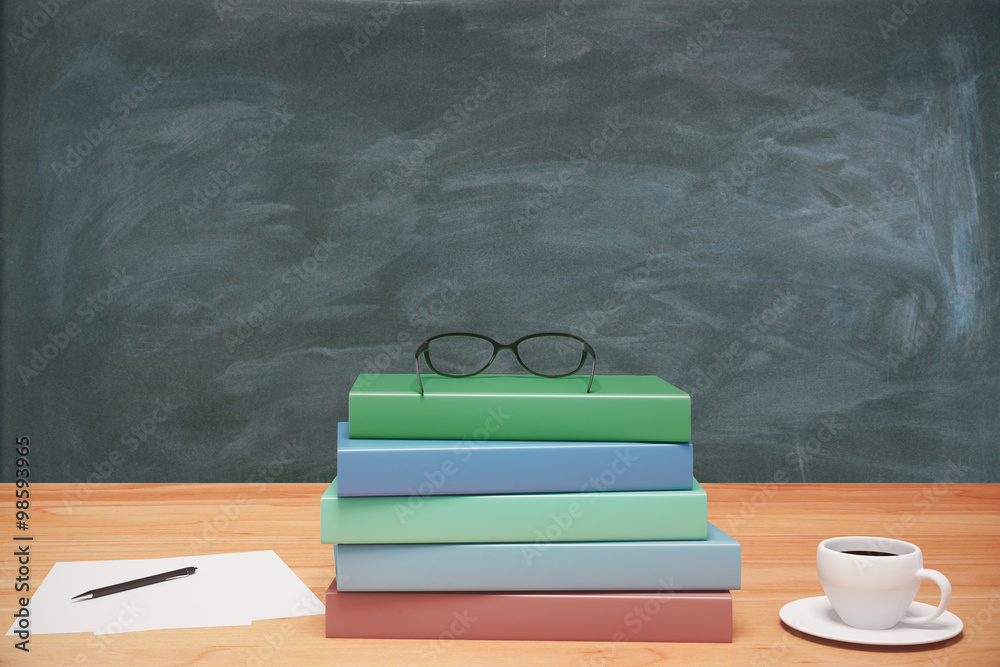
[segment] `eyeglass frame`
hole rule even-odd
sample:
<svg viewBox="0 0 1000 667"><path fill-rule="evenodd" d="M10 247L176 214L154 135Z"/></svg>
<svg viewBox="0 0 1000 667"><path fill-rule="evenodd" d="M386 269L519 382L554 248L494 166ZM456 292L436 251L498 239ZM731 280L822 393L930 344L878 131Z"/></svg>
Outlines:
<svg viewBox="0 0 1000 667"><path fill-rule="evenodd" d="M554 378L568 377L575 374L585 365L588 352L593 360L587 392L590 393L596 368L596 354L592 346L579 336L560 332L543 332L526 335L509 344L502 344L485 335L466 332L450 332L430 337L419 346L415 353L415 363L420 393L424 393L419 365L419 358L423 353L425 362L434 373L445 377L458 378L472 377L481 373L491 366L500 351L510 350L521 367L527 372L539 377ZM518 345L527 340L547 336L557 336L575 340L581 343L583 347L580 363L574 370L568 373L551 375L535 372L526 366L517 351ZM490 343L493 347L493 352L488 362L480 369L472 373L462 374L455 374L443 373L434 368L429 356L429 349L430 343L437 339L458 336L470 337L480 339Z"/></svg>

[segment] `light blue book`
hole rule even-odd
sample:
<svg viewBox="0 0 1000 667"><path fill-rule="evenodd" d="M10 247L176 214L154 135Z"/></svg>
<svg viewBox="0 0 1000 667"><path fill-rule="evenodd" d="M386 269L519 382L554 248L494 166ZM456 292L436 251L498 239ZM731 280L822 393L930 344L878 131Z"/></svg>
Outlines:
<svg viewBox="0 0 1000 667"><path fill-rule="evenodd" d="M736 590L741 586L741 550L740 543L709 522L707 540L646 541L636 542L574 542L483 544L339 544L334 547L337 589L343 591L646 591L654 590L685 591Z"/></svg>
<svg viewBox="0 0 1000 667"><path fill-rule="evenodd" d="M368 439L350 438L348 422L338 424L338 492L339 496L410 496L598 491L691 490L693 483L693 456L691 443L514 441Z"/></svg>

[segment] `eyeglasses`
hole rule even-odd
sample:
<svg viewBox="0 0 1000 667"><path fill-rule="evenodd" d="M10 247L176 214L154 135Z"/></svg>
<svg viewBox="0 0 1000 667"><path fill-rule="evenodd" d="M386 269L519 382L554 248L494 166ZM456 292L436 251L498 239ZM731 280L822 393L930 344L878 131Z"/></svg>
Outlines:
<svg viewBox="0 0 1000 667"><path fill-rule="evenodd" d="M507 345L501 344L488 337L474 333L456 332L433 336L419 346L415 354L415 360L420 393L424 392L420 372L419 359L422 353L428 367L436 374L455 378L470 377L481 373L491 365L500 351L506 349L512 352L520 365L527 371L537 376L552 378L565 377L576 373L586 364L588 353L593 360L587 392L591 391L596 365L596 355L592 347L580 337L571 334L550 332L538 333L525 336Z"/></svg>

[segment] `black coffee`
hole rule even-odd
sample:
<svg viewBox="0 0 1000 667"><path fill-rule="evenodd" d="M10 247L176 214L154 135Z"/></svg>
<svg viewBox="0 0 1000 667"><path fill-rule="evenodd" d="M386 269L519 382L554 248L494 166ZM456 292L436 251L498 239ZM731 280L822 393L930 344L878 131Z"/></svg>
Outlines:
<svg viewBox="0 0 1000 667"><path fill-rule="evenodd" d="M880 551L862 550L847 550L840 552L846 554L862 556L895 556L899 554Z"/></svg>

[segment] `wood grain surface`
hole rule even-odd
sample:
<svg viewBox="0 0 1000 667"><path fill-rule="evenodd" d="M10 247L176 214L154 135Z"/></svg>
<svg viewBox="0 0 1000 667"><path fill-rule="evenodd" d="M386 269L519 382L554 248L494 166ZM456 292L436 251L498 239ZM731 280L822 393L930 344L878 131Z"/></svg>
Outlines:
<svg viewBox="0 0 1000 667"><path fill-rule="evenodd" d="M323 616L268 620L250 626L138 632L107 636L83 634L32 635L28 654L14 648L16 637L6 636L0 646L0 663L54 665L462 665L695 665L916 665L955 666L1000 665L1000 486L988 484L920 485L802 484L707 484L710 520L739 540L743 547L742 589L734 592L734 640L730 645L590 642L511 642L324 639ZM2 515L10 546L14 535L31 535L31 588L35 590L56 561L149 558L273 549L319 597L335 575L331 546L319 544L319 500L324 484L184 484L32 485L30 531L14 529L14 487L6 484L0 490L7 498ZM927 566L945 572L954 587L950 609L965 622L964 633L949 641L918 647L865 647L809 638L782 626L777 613L786 602L823 593L815 574L815 547L822 538L848 534L892 536L919 544ZM0 559L3 575L0 611L9 621L18 601L12 585L18 568L12 547ZM919 601L936 602L938 591L927 583L918 594Z"/></svg>

